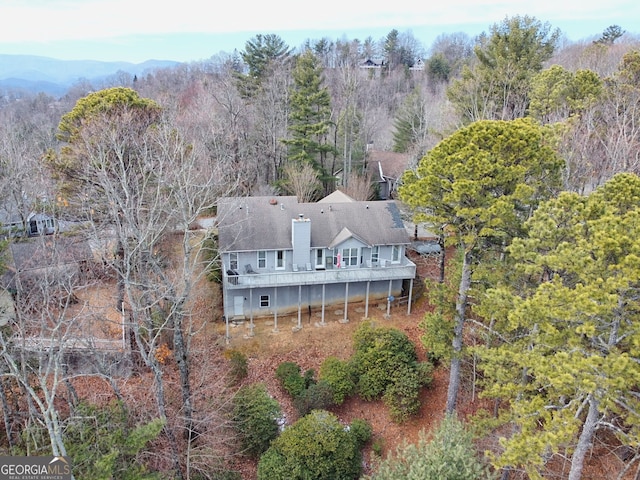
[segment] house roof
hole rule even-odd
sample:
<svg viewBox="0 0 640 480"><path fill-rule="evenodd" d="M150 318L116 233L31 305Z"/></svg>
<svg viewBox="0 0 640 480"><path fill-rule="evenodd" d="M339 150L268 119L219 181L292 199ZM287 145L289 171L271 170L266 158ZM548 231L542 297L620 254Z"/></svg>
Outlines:
<svg viewBox="0 0 640 480"><path fill-rule="evenodd" d="M298 203L295 196L284 197L247 197L233 198L227 197L220 200L218 207L219 248L221 252L240 251L275 250L292 248L292 219L297 219L301 215L311 220L311 248L331 248L349 238L354 238L368 245L387 245L410 244L409 237L400 215L400 211L395 201L357 201Z"/></svg>
<svg viewBox="0 0 640 480"><path fill-rule="evenodd" d="M410 157L406 154L386 151L372 151L368 152L370 168L374 169L374 174L378 174L382 173L385 177L389 177L396 180L400 178L408 167Z"/></svg>
<svg viewBox="0 0 640 480"><path fill-rule="evenodd" d="M17 242L10 243L8 249L7 268L1 278L2 285L6 287L13 286L14 275L51 267L61 267L92 259L93 255L90 247L86 241L78 237L55 236L40 236Z"/></svg>
<svg viewBox="0 0 640 480"><path fill-rule="evenodd" d="M351 197L345 193L339 190L335 190L335 191L318 201L318 203L337 203L354 202L355 200Z"/></svg>

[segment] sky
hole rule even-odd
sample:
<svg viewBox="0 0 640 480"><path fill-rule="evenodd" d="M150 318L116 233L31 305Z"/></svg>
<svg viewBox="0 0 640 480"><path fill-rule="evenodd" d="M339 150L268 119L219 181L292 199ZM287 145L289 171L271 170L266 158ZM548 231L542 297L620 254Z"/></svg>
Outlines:
<svg viewBox="0 0 640 480"><path fill-rule="evenodd" d="M243 50L246 42L257 34L278 34L290 47L299 47L308 39L364 39L369 36L378 41L394 28L402 33L409 32L428 49L439 35L460 32L473 36L488 31L492 25L514 15L528 15L561 30L570 42L596 38L609 26L615 25L632 34L640 35L640 2L636 0L555 0L520 1L486 0L369 0L365 2L341 0L306 1L294 0L227 0L220 2L197 0L182 0L165 2L157 0L0 0L0 54L30 54L68 60L126 61L136 63L151 59L187 62L204 60L222 52L231 53L234 49Z"/></svg>

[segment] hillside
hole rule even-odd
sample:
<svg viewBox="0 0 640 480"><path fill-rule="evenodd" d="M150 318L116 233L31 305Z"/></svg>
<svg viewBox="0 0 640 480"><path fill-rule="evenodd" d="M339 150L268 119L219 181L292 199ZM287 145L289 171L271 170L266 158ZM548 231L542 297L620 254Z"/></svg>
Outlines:
<svg viewBox="0 0 640 480"><path fill-rule="evenodd" d="M0 89L36 93L42 92L54 96L62 96L70 86L82 79L98 83L120 72L124 72L132 76L139 76L157 69L176 66L179 62L160 60L150 60L137 64L126 62L106 62L90 60L63 60L47 57L24 55L14 55L0 54Z"/></svg>

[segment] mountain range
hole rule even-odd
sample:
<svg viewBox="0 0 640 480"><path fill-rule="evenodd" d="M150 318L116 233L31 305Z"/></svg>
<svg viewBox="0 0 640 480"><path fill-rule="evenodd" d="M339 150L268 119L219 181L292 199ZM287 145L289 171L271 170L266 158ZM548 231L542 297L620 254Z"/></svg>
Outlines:
<svg viewBox="0 0 640 480"><path fill-rule="evenodd" d="M92 83L100 81L119 72L123 72L139 76L153 70L177 65L181 62L162 60L149 60L137 64L126 62L109 62L89 60L62 60L41 56L0 54L0 92L14 91L12 92L44 93L56 97L64 95L69 88L80 80L85 79Z"/></svg>

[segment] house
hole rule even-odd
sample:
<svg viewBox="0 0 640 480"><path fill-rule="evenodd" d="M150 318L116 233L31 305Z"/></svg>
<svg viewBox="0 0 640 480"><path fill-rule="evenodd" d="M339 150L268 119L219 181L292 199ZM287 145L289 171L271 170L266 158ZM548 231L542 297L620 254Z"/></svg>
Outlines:
<svg viewBox="0 0 640 480"><path fill-rule="evenodd" d="M368 158L368 167L371 173L373 179L377 180L378 188L378 195L380 199L384 200L393 199L396 193L399 181L405 171L408 167L410 157L406 154L387 151L378 151L373 149L367 152Z"/></svg>
<svg viewBox="0 0 640 480"><path fill-rule="evenodd" d="M416 71L423 71L425 68L425 64L423 60L424 59L418 58L415 62L414 64L409 67L409 70Z"/></svg>
<svg viewBox="0 0 640 480"><path fill-rule="evenodd" d="M10 293L12 297L20 302L22 308L40 308L43 302L60 301L73 294L73 288L84 281L87 274L93 267L94 257L90 246L83 238L75 236L66 236L52 235L37 237L9 243L7 250L6 269L0 279L3 292ZM13 310L5 310L9 316L13 315Z"/></svg>
<svg viewBox="0 0 640 480"><path fill-rule="evenodd" d="M273 316L276 327L278 314L298 312L298 327L302 311L320 308L321 323L325 322L325 307L331 305L344 305L344 320L346 320L348 302L363 301L367 317L370 302L381 299L388 300L403 294L410 298L417 267L404 254L410 241L395 201L356 201L341 193L327 197L316 203L299 203L295 196L222 198L218 207L218 235L223 274L223 296L225 321L251 319L251 325L254 317Z"/></svg>
<svg viewBox="0 0 640 480"><path fill-rule="evenodd" d="M16 208L5 205L0 209L0 236L5 238L10 237L49 235L55 233L58 227L57 222L54 217L44 213L29 212L23 216Z"/></svg>

